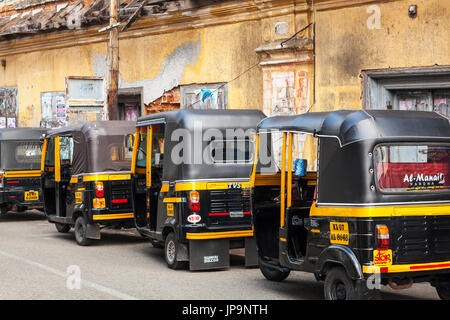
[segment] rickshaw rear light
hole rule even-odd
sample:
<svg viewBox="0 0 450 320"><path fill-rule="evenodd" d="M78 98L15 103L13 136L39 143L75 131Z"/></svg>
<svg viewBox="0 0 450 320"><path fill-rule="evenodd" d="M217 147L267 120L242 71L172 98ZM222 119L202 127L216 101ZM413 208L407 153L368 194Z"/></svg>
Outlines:
<svg viewBox="0 0 450 320"><path fill-rule="evenodd" d="M389 248L390 239L389 238L389 230L386 225L377 225L377 240L378 248L382 249L386 249Z"/></svg>
<svg viewBox="0 0 450 320"><path fill-rule="evenodd" d="M96 196L99 198L105 197L104 196L104 187L103 182L96 182L95 185Z"/></svg>
<svg viewBox="0 0 450 320"><path fill-rule="evenodd" d="M200 197L198 192L196 191L191 191L190 194L190 210L193 211L199 211L200 209Z"/></svg>

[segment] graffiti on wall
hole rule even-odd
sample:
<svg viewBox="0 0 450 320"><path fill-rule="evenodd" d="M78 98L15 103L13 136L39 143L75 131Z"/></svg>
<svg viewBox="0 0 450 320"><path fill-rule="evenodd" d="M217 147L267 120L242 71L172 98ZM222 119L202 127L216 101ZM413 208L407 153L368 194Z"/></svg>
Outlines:
<svg viewBox="0 0 450 320"><path fill-rule="evenodd" d="M16 119L17 119L17 87L4 87L0 89L0 128L15 128L17 125Z"/></svg>

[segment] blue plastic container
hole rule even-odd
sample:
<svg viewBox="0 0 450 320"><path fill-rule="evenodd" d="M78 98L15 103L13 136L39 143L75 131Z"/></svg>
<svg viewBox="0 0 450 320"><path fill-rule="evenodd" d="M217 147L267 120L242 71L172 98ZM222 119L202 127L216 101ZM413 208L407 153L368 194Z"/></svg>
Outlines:
<svg viewBox="0 0 450 320"><path fill-rule="evenodd" d="M295 169L294 174L301 177L306 176L307 170L307 160L305 159L296 159L295 162Z"/></svg>

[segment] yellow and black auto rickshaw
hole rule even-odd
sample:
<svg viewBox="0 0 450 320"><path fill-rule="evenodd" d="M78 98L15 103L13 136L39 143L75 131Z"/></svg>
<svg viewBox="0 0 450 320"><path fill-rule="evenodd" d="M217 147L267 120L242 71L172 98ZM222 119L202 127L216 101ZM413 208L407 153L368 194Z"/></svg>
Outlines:
<svg viewBox="0 0 450 320"><path fill-rule="evenodd" d="M168 267L175 269L183 266L189 261L189 270L202 270L228 267L230 262L230 249L245 248L245 266L253 266L258 265L251 221L249 178L253 160L253 141L256 125L264 116L262 112L255 110L177 110L142 117L137 120L133 151L132 171L133 201L137 231L151 239L154 246L165 246L165 257Z"/></svg>
<svg viewBox="0 0 450 320"><path fill-rule="evenodd" d="M448 119L433 112L362 110L342 110L331 112L314 112L293 116L275 116L264 119L257 127L258 154L251 177L253 218L261 272L268 280L281 281L293 270L314 273L317 280L324 280L324 296L330 300L380 298L380 285L388 285L394 289L403 289L419 282L428 282L434 286L442 299L450 299L450 125ZM316 146L317 152L310 152Z"/></svg>
<svg viewBox="0 0 450 320"><path fill-rule="evenodd" d="M47 129L35 128L6 128L0 130L0 209L2 214L6 213L14 207L20 212L24 211L28 208L32 208L43 209L42 195L40 185L40 162L43 137Z"/></svg>
<svg viewBox="0 0 450 320"><path fill-rule="evenodd" d="M68 233L73 226L76 242L80 245L89 245L92 239L100 239L100 227L127 228L134 228L134 217L132 209L130 176L131 160L131 145L127 139L128 135L134 132L135 123L131 121L94 121L79 125L50 130L46 136L44 142L41 165L41 182L44 195L45 213L49 221L55 224L57 230L62 233Z"/></svg>

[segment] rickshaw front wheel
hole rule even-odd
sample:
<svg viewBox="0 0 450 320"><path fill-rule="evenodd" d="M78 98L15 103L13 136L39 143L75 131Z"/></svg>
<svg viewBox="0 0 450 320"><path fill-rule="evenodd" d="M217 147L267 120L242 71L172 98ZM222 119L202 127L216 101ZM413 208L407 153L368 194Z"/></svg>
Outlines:
<svg viewBox="0 0 450 320"><path fill-rule="evenodd" d="M259 265L260 270L266 279L276 282L280 282L284 280L289 276L291 270L287 269L286 270L286 271L276 268L272 268L260 262Z"/></svg>
<svg viewBox="0 0 450 320"><path fill-rule="evenodd" d="M55 226L58 232L63 233L67 233L69 232L71 228L70 225L66 224L59 223L55 223Z"/></svg>
<svg viewBox="0 0 450 320"><path fill-rule="evenodd" d="M436 290L441 300L450 300L450 286L446 286L440 285L436 287Z"/></svg>
<svg viewBox="0 0 450 320"><path fill-rule="evenodd" d="M77 243L78 244L82 246L86 246L90 244L92 240L86 237L87 233L87 224L86 220L83 216L79 216L76 220L74 229L75 233L75 239Z"/></svg>

